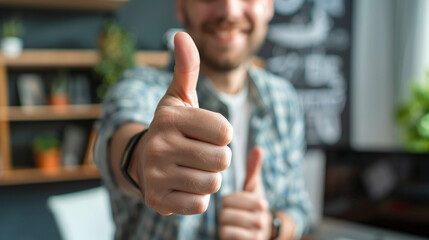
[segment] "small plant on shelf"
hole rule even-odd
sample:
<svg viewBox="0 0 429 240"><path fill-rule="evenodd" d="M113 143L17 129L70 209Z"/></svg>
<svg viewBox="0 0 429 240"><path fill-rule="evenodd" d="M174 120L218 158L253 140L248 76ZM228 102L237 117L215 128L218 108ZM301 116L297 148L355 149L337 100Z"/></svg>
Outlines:
<svg viewBox="0 0 429 240"><path fill-rule="evenodd" d="M67 92L68 76L66 72L62 71L61 70L54 78L51 85L50 98L50 104L54 106L62 106L67 105L69 101Z"/></svg>
<svg viewBox="0 0 429 240"><path fill-rule="evenodd" d="M51 134L46 134L37 136L33 139L32 144L35 162L36 166L44 170L51 171L56 170L60 167L61 163L61 159L60 142L57 137Z"/></svg>
<svg viewBox="0 0 429 240"><path fill-rule="evenodd" d="M16 17L12 17L4 22L2 28L2 37L1 46L3 53L7 56L12 57L16 57L22 52L23 44L22 40L23 30L23 26L21 21L20 18Z"/></svg>
<svg viewBox="0 0 429 240"><path fill-rule="evenodd" d="M131 68L134 64L135 45L130 33L127 31L117 23L112 20L108 20L104 25L99 36L98 44L98 48L100 59L99 63L95 67L95 72L101 75L102 81L97 90L97 96L102 99L110 87L112 85L117 81L125 70Z"/></svg>
<svg viewBox="0 0 429 240"><path fill-rule="evenodd" d="M401 128L401 133L406 150L413 152L429 152L429 70L426 75L426 80L422 83L416 83L412 84L411 89L410 100L398 108L397 115L397 120Z"/></svg>

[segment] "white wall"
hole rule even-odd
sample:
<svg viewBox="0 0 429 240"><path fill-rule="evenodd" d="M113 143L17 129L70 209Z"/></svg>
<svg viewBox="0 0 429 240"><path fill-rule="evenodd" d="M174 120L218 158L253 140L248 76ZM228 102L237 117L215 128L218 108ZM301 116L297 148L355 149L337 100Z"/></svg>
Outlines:
<svg viewBox="0 0 429 240"><path fill-rule="evenodd" d="M308 192L310 199L312 203L313 210L310 217L310 223L312 226L316 226L321 223L321 220L323 216L323 206L324 190L325 174L326 156L322 150L315 149L311 149L306 152L305 157L305 161L303 161L303 174L305 187Z"/></svg>
<svg viewBox="0 0 429 240"><path fill-rule="evenodd" d="M408 87L410 78L422 79L429 62L429 1L425 0L354 0L354 6L352 64L351 102L351 145L358 149L387 149L398 148L400 144L399 136L395 119L395 108L408 97Z"/></svg>
<svg viewBox="0 0 429 240"><path fill-rule="evenodd" d="M393 59L392 51L394 46L393 35L393 22L394 18L393 11L392 0L358 0L354 2L354 15L352 61L351 106L352 106L351 119L351 143L353 147L360 148L388 148L394 146L396 137L394 129L393 112Z"/></svg>

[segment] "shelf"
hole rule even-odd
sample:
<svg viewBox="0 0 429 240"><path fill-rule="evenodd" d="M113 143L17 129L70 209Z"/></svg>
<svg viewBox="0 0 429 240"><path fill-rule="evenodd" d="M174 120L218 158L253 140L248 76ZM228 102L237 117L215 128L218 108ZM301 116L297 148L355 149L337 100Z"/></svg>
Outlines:
<svg viewBox="0 0 429 240"><path fill-rule="evenodd" d="M8 68L87 68L94 67L99 60L99 56L96 50L24 50L18 57L12 58L0 54L0 64L4 64ZM155 67L163 67L168 63L169 57L169 53L166 51L140 51L135 54L135 60L137 64L143 64Z"/></svg>
<svg viewBox="0 0 429 240"><path fill-rule="evenodd" d="M35 168L33 169L20 169L4 171L0 172L0 186L15 185L22 184L45 183L52 182L69 181L82 180L99 179L100 175L96 167L88 165L89 166L84 166L65 168L60 169L52 171L48 171Z"/></svg>
<svg viewBox="0 0 429 240"><path fill-rule="evenodd" d="M37 68L58 67L77 68L88 67L92 67L97 63L98 57L95 51L91 50L25 50L17 57L13 57L13 58L2 55L0 56L0 60L6 67L17 68L25 68L32 67Z"/></svg>
<svg viewBox="0 0 429 240"><path fill-rule="evenodd" d="M171 54L167 51L141 51L136 53L135 58L135 63L150 66L158 68L162 68L166 66L169 62Z"/></svg>
<svg viewBox="0 0 429 240"><path fill-rule="evenodd" d="M91 105L79 105L57 106L37 106L15 107L7 107L3 108L3 112L5 110L6 114L0 114L0 116L7 119L0 119L0 120L17 121L29 121L44 120L48 121L55 120L62 120L85 119L98 119L101 115L101 105L97 104L93 104Z"/></svg>
<svg viewBox="0 0 429 240"><path fill-rule="evenodd" d="M118 8L123 4L128 2L128 0L0 0L0 5L7 6L21 7L44 8L59 9L82 10L91 10L108 11L112 11Z"/></svg>

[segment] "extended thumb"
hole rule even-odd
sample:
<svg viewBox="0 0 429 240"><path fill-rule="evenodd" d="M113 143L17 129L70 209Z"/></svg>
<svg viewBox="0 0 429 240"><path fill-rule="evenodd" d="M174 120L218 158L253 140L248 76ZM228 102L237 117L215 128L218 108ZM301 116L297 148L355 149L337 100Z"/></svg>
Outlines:
<svg viewBox="0 0 429 240"><path fill-rule="evenodd" d="M253 148L252 149L249 154L247 159L246 170L246 177L244 185L244 191L248 191L251 192L255 190L257 183L259 179L262 165L263 153L261 148L257 146Z"/></svg>
<svg viewBox="0 0 429 240"><path fill-rule="evenodd" d="M200 64L200 60L198 51L196 46L191 37L187 33L183 32L180 32L175 35L174 40L174 45L175 63L173 80L168 89L166 94L175 97L179 98L185 105L189 105L194 107L198 107L198 100L196 92L196 87L198 79Z"/></svg>

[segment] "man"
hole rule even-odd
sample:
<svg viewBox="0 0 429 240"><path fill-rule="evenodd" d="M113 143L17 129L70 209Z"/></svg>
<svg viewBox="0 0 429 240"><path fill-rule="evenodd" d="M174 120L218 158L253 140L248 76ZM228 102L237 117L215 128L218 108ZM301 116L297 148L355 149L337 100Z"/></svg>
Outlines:
<svg viewBox="0 0 429 240"><path fill-rule="evenodd" d="M175 65L173 75L149 68L138 68L125 73L123 79L111 90L104 103L105 109L96 146L96 160L110 194L117 239L287 239L298 238L306 228L309 205L303 186L300 165L304 147L303 121L296 95L289 83L262 70L251 66L250 59L262 44L270 21L274 13L272 0L177 0L176 12L180 22L184 24L189 34L179 32L175 37Z"/></svg>

